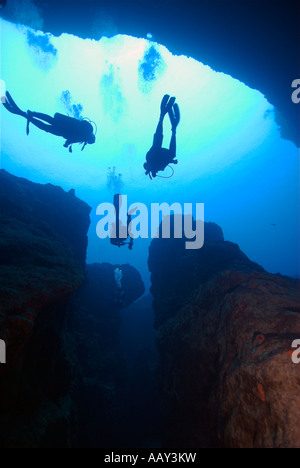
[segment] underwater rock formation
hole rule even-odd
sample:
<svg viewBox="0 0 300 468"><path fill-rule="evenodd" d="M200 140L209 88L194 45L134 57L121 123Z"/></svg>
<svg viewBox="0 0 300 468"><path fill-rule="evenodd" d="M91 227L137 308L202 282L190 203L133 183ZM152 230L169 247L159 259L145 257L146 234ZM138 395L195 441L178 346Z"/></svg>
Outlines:
<svg viewBox="0 0 300 468"><path fill-rule="evenodd" d="M125 362L127 377L125 390L122 395L123 399L123 420L125 425L123 430L122 447L161 447L161 435L162 417L160 409L160 398L156 373L158 361L158 354L156 346L156 335L153 323L152 296L149 294L144 296L129 307L121 311L121 348L123 357Z"/></svg>
<svg viewBox="0 0 300 468"><path fill-rule="evenodd" d="M160 356L160 380L166 417L164 447L300 447L300 418L299 395L300 386L297 365L292 363L292 341L300 337L300 318L299 281L265 272L260 266L250 261L237 245L223 240L218 227L211 224L205 232L205 242L202 249L190 251L184 249L184 243L177 239L154 239L150 248L149 266L152 276L152 288L154 312L156 316L157 344Z"/></svg>
<svg viewBox="0 0 300 468"><path fill-rule="evenodd" d="M8 348L8 360L6 368L14 364L27 340L31 335L36 318L44 308L67 299L80 285L83 279L87 242L87 232L90 222L89 216L90 208L74 196L51 184L45 185L35 184L12 175L1 169L0 174L0 223L1 227L0 254L1 268L0 272L1 338L6 341Z"/></svg>
<svg viewBox="0 0 300 468"><path fill-rule="evenodd" d="M0 446L5 447L37 447L41 437L50 421L68 412L68 370L61 355L60 337L66 302L83 282L90 207L75 197L73 193L66 193L60 187L32 183L0 170L0 222L1 228L0 251L0 338L6 342L7 348L6 364L0 366Z"/></svg>
<svg viewBox="0 0 300 468"><path fill-rule="evenodd" d="M7 348L6 364L0 364L0 448L30 448L103 447L118 439L117 427L119 412L119 394L122 390L123 363L119 348L120 309L138 299L144 292L144 285L138 272L128 265L85 265L90 206L75 197L74 189L67 193L57 186L36 184L0 171L0 224L1 228L0 255L0 339L5 341ZM116 267L122 270L122 304L117 301L114 273Z"/></svg>
<svg viewBox="0 0 300 468"><path fill-rule="evenodd" d="M143 295L145 288L140 275L131 265L112 265L103 263L87 265L86 278L82 286L69 303L63 338L65 353L71 369L72 381L71 397L73 404L73 419L77 421L72 430L72 446L85 448L114 447L122 446L121 415L126 374L124 366L124 360L120 348L120 305L113 302L116 286L114 275L115 268L119 268L122 272L122 287L125 292L125 301L123 308L129 305Z"/></svg>

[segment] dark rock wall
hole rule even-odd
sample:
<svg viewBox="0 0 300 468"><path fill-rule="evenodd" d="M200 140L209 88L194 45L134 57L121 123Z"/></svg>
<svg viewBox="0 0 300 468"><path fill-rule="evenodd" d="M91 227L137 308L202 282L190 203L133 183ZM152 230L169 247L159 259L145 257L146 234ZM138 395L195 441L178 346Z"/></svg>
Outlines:
<svg viewBox="0 0 300 468"><path fill-rule="evenodd" d="M90 222L89 218L90 208L74 196L53 185L39 185L11 175L1 169L0 174L0 225L1 229L0 246L0 315L1 337L6 341L8 348L7 369L16 363L19 354L32 332L36 320L41 311L64 301L79 287L83 279L87 241L87 232Z"/></svg>
<svg viewBox="0 0 300 468"><path fill-rule="evenodd" d="M134 440L140 446L160 447L162 431L164 447L300 447L300 419L298 366L291 361L291 342L300 337L300 315L299 282L290 278L267 273L258 265L250 261L237 245L224 240L221 229L213 223L205 223L205 243L201 250L185 250L185 240L154 239L150 247L149 262L159 357L158 381L162 400L162 413L156 386L156 356L151 344L151 310L147 297L132 307L132 337L142 331L145 338L134 339L136 344L130 342L130 322L123 330L126 335L126 350L120 348L120 309L130 305L144 294L145 289L139 273L128 265L84 264L90 208L74 196L57 187L34 184L0 171L0 338L7 342L7 364L0 364L0 447L5 448L89 448L130 446ZM122 297L114 277L115 268L122 269ZM145 322L137 317L139 313L145 314Z"/></svg>
<svg viewBox="0 0 300 468"><path fill-rule="evenodd" d="M129 305L143 294L145 289L139 273L128 265L118 265L123 272L122 285L124 294L121 298L114 277L115 266L107 264L85 265L90 208L72 193L66 193L59 187L35 184L0 170L0 339L5 340L7 347L7 364L0 364L0 447L5 448L35 448L106 447L121 444L119 427L120 411L120 394L124 386L124 367L119 345L120 309Z"/></svg>
<svg viewBox="0 0 300 468"><path fill-rule="evenodd" d="M298 367L291 361L291 345L293 340L300 337L300 309L299 282L289 278L267 273L259 266L251 262L240 250L237 245L228 242L212 240L207 235L203 248L197 251L184 251L184 245L177 240L153 240L150 250L149 265L151 271L153 301L157 329L157 344L160 356L160 387L164 400L165 434L164 447L300 447L300 419Z"/></svg>
<svg viewBox="0 0 300 468"><path fill-rule="evenodd" d="M80 289L74 296L69 304L63 335L63 343L72 374L72 384L71 393L73 404L73 417L76 422L72 436L72 446L84 448L111 447L121 447L126 435L126 421L122 421L123 411L122 407L127 375L123 356L120 347L120 305L114 303L116 284L114 278L115 267L121 269L123 273L122 283L125 293L125 303L122 307L128 306L144 294L145 289L140 275L132 266L125 265L93 264L87 266L87 273L85 281Z"/></svg>
<svg viewBox="0 0 300 468"><path fill-rule="evenodd" d="M48 184L44 185L33 183L25 179L13 176L4 170L0 170L0 189L1 229L4 230L4 223L10 225L10 230L14 228L21 238L16 237L16 241L13 246L15 250L7 249L2 244L1 255L1 262L5 256L11 254L9 260L20 263L20 255L32 259L33 255L43 253L42 248L37 253L34 244L30 250L24 250L21 243L22 239L22 228L33 228L33 233L48 237L62 245L64 249L68 248L83 268L85 266L86 252L88 241L87 234L90 224L89 216L91 209L86 203L76 198L75 191L65 192L62 188Z"/></svg>
<svg viewBox="0 0 300 468"><path fill-rule="evenodd" d="M121 312L121 349L126 369L127 376L126 383L122 396L123 400L122 406L123 416L122 420L124 427L122 441L122 447L161 447L161 430L162 424L160 398L157 379L158 352L156 346L156 333L153 325L154 319L152 304L152 297L149 293Z"/></svg>
<svg viewBox="0 0 300 468"><path fill-rule="evenodd" d="M7 347L7 363L0 366L0 443L2 447L38 447L51 421L61 420L61 424L68 419L70 403L68 393L70 381L66 362L62 354L61 341L61 331L64 320L66 303L83 281L90 208L73 195L66 193L59 187L35 184L0 170L0 338L5 340Z"/></svg>
<svg viewBox="0 0 300 468"><path fill-rule="evenodd" d="M219 226L213 223L205 223L204 233L205 237L205 244L203 248L198 250L185 250L185 239L154 239L151 244L149 251L149 258L148 263L151 274L151 290L154 299L153 303L155 310L155 322L156 326L160 326L166 320L176 314L180 307L184 305L187 299L194 291L199 284L208 280L220 271L229 267L236 268L240 265L243 269L250 266L260 271L264 270L256 264L252 264L235 243L224 242L223 233Z"/></svg>

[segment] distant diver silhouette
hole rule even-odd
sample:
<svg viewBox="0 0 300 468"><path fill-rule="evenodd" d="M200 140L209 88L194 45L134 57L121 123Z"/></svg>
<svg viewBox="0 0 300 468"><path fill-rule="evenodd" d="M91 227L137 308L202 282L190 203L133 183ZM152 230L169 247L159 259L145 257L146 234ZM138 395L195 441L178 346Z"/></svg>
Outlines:
<svg viewBox="0 0 300 468"><path fill-rule="evenodd" d="M123 271L118 268L117 267L114 271L115 286L113 294L111 298L112 303L117 306L121 308L125 306L126 302L126 294L125 290L122 285Z"/></svg>
<svg viewBox="0 0 300 468"><path fill-rule="evenodd" d="M29 111L25 112L20 109L12 98L9 92L6 92L6 102L3 103L4 107L11 113L24 117L27 121L26 133L29 134L29 124L31 123L40 129L48 133L65 138L66 140L64 147L69 147L69 152L72 152L72 144L77 143L83 144L82 149L83 150L87 144L94 144L96 140L92 124L86 120L81 120L58 113L56 113L53 118L47 114Z"/></svg>
<svg viewBox="0 0 300 468"><path fill-rule="evenodd" d="M170 164L178 164L176 157L176 129L180 120L180 113L178 104L175 101L176 97L170 97L167 93L162 99L161 104L159 121L154 135L153 144L146 156L146 163L144 164L145 174L149 175L150 179L157 176L157 171L164 171L166 167L170 166L173 172L170 177L159 176L157 177L168 178L173 176L174 171ZM169 147L170 149L162 148L163 138L163 119L168 112L172 129L172 135Z"/></svg>
<svg viewBox="0 0 300 468"><path fill-rule="evenodd" d="M110 237L110 243L113 245L120 247L126 245L128 245L129 250L132 250L133 246L133 239L130 235L129 228L132 217L131 214L127 214L127 222L126 231L127 235L126 238L122 237L120 237L120 224L124 227L120 221L120 199L121 195L119 194L115 194L114 197L114 205L116 213L116 223L115 227L116 231L116 238ZM127 242L128 237L131 237L130 238L129 242Z"/></svg>

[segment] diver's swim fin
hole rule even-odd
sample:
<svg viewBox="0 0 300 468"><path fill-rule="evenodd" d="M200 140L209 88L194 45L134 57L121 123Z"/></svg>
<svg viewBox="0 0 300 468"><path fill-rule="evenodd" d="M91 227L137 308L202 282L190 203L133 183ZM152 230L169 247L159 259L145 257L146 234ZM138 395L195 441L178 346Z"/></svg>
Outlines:
<svg viewBox="0 0 300 468"><path fill-rule="evenodd" d="M170 95L166 94L165 94L162 99L160 109L162 114L165 115L167 111L167 104L170 97Z"/></svg>
<svg viewBox="0 0 300 468"><path fill-rule="evenodd" d="M178 125L180 121L180 112L179 107L177 103L175 103L173 107L174 113L175 115L176 125Z"/></svg>
<svg viewBox="0 0 300 468"><path fill-rule="evenodd" d="M6 93L6 97L9 104L15 111L15 112L21 114L19 115L23 115L25 114L17 105L8 91Z"/></svg>
<svg viewBox="0 0 300 468"><path fill-rule="evenodd" d="M10 112L14 114L20 115L26 118L27 116L27 114L20 109L15 102L8 91L6 91L6 103L3 103L4 107Z"/></svg>
<svg viewBox="0 0 300 468"><path fill-rule="evenodd" d="M176 99L175 97L170 97L170 95L166 94L165 94L162 99L161 104L161 115L163 115L163 116L172 109L173 106Z"/></svg>
<svg viewBox="0 0 300 468"><path fill-rule="evenodd" d="M5 108L10 112L16 114L17 112L17 107L12 98L9 92L7 90L6 92L6 98L4 102L2 102Z"/></svg>
<svg viewBox="0 0 300 468"><path fill-rule="evenodd" d="M175 103L172 108L168 111L171 124L173 129L175 130L179 123L180 119L180 114L179 107L177 103Z"/></svg>
<svg viewBox="0 0 300 468"><path fill-rule="evenodd" d="M6 99L8 104L12 107L16 108L18 107L12 98L9 92L7 90L6 93Z"/></svg>
<svg viewBox="0 0 300 468"><path fill-rule="evenodd" d="M167 112L171 111L176 99L176 97L171 97L168 102L167 105Z"/></svg>

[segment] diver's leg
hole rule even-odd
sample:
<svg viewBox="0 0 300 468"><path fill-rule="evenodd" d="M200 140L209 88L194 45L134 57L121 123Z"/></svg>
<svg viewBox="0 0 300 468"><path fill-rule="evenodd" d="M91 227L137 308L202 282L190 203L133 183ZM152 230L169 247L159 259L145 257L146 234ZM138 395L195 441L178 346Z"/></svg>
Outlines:
<svg viewBox="0 0 300 468"><path fill-rule="evenodd" d="M170 155L173 160L176 156L176 129L175 129L173 130L172 131L172 135L169 148L170 152Z"/></svg>
<svg viewBox="0 0 300 468"><path fill-rule="evenodd" d="M33 112L29 110L27 112L27 123L26 132L28 136L29 134L29 124L32 123L39 128L44 131L57 135L57 134L54 130L54 118L46 114L37 112ZM47 124L44 123L47 122Z"/></svg>
<svg viewBox="0 0 300 468"><path fill-rule="evenodd" d="M162 147L163 139L163 122L164 116L160 115L159 121L157 126L156 131L154 135L153 142L153 147L156 148L160 148Z"/></svg>
<svg viewBox="0 0 300 468"><path fill-rule="evenodd" d="M36 112L28 111L28 113L27 113L30 120L31 120L32 117L34 117L37 119L42 120L52 125L53 125L55 119L47 114Z"/></svg>
<svg viewBox="0 0 300 468"><path fill-rule="evenodd" d="M32 117L30 117L29 121L34 125L40 129L49 133L53 133L52 129L52 125L47 124L39 120Z"/></svg>
<svg viewBox="0 0 300 468"><path fill-rule="evenodd" d="M153 143L153 147L157 148L161 148L162 147L163 139L163 123L164 117L169 111L172 107L175 101L175 97L170 97L170 95L166 94L165 94L162 99L160 107L160 115L158 124L154 136Z"/></svg>
<svg viewBox="0 0 300 468"><path fill-rule="evenodd" d="M167 112L168 111L167 108L167 104L169 100L170 96L171 95L165 94L162 99L160 107L160 111L162 116L164 116Z"/></svg>

